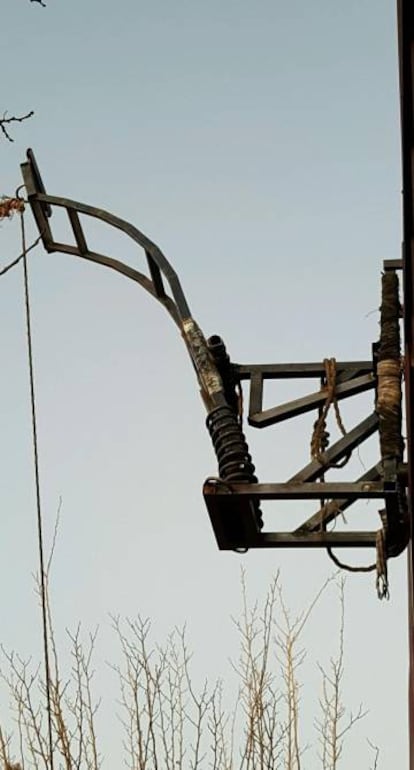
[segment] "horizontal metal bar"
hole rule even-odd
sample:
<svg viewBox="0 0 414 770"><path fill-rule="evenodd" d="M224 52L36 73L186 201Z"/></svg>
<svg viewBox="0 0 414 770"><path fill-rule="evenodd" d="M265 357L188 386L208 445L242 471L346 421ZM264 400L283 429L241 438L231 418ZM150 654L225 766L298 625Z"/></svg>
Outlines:
<svg viewBox="0 0 414 770"><path fill-rule="evenodd" d="M237 376L242 380L248 380L255 374L261 374L263 379L318 378L322 377L325 373L325 369L323 361L311 363L282 363L260 364L233 364ZM339 375L340 371L352 369L361 373L370 373L373 369L372 361L364 361L336 362L336 369Z"/></svg>
<svg viewBox="0 0 414 770"><path fill-rule="evenodd" d="M231 493L229 485L221 483L217 480L211 481L207 480L204 486L204 497L219 549L224 550L229 550L253 548L279 548L288 547L292 548L323 547L355 547L375 545L375 533L338 531L328 532L319 530L314 532L308 533L304 531L292 532L262 532L258 529L254 513L254 506L251 500L251 495L242 496ZM257 485L250 485L249 494L252 487Z"/></svg>
<svg viewBox="0 0 414 770"><path fill-rule="evenodd" d="M308 395L269 409L264 410L261 412L249 415L248 420L249 424L255 427L267 427L271 425L296 416L306 413L315 409L322 405L326 401L327 391L324 389L312 393ZM375 380L372 374L367 374L337 385L335 394L338 401L348 397L367 391L375 386Z"/></svg>
<svg viewBox="0 0 414 770"><path fill-rule="evenodd" d="M234 499L246 497L252 500L301 500L340 497L347 498L377 499L396 493L392 488L384 489L383 482L340 482L328 483L312 482L300 484L274 483L262 483L248 484L236 483L230 484L226 482L221 483L205 481L203 490L205 495L211 494L218 498L224 499L230 495Z"/></svg>
<svg viewBox="0 0 414 770"><path fill-rule="evenodd" d="M375 412L372 414L330 447L321 456L321 462L318 460L314 460L305 466L292 477L289 479L288 483L297 483L310 482L324 474L332 465L338 462L349 454L359 445L374 433L378 428L378 416Z"/></svg>
<svg viewBox="0 0 414 770"><path fill-rule="evenodd" d="M347 381L360 376L366 372L359 370L351 369L348 369L337 372L336 377L336 384Z"/></svg>
<svg viewBox="0 0 414 770"><path fill-rule="evenodd" d="M354 548L375 547L376 543L376 532L370 531L365 532L352 531L348 532L314 533L301 536L297 534L284 532L280 533L266 532L260 533L253 541L248 544L248 548L324 548L328 547L337 548Z"/></svg>
<svg viewBox="0 0 414 770"><path fill-rule="evenodd" d="M397 259L393 260L384 260L383 263L383 267L384 271L395 270L402 270L403 268L403 263L402 259Z"/></svg>
<svg viewBox="0 0 414 770"><path fill-rule="evenodd" d="M324 525L325 526L336 518L359 498L359 496L337 499L333 499L297 528L295 534L310 532L319 529ZM382 477L377 466L373 466L368 470L358 479L358 483L375 482Z"/></svg>

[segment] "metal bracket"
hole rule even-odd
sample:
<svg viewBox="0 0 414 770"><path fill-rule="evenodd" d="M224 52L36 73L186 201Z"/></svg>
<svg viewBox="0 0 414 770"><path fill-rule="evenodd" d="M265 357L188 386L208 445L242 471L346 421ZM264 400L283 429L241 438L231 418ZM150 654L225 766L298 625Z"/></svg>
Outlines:
<svg viewBox="0 0 414 770"><path fill-rule="evenodd" d="M323 407L327 394L324 382L324 363L256 364L248 365L232 364L220 337L214 336L207 341L193 318L176 272L157 245L133 225L101 209L72 200L47 194L33 152L28 149L26 162L21 166L29 203L45 248L49 252L60 252L91 261L114 270L135 281L163 305L180 330L193 363L208 416L207 423L219 464L219 478L205 482L203 492L219 548L232 549L283 547L362 547L375 545L375 532L327 532L327 526L359 498L385 499L387 521L395 524L388 531L397 532L401 529L399 507L403 482L398 463L379 463L354 482L330 483L325 480L326 473L345 458L358 446L379 429L378 415L374 412L312 461L297 471L291 479L282 484L259 484L241 425L239 406L241 382L249 381L248 423L254 428L264 428ZM143 250L148 270L145 274L122 262L90 249L82 224L82 216L95 218L124 232ZM316 499L320 501L319 509L292 532L264 532L260 501ZM337 362L335 400L346 399L377 388L376 347L372 361ZM317 378L322 386L305 396L267 409L263 409L263 392L265 379ZM72 242L62 242L54 238L51 219L55 206L66 210L73 236ZM399 269L394 262L385 264L386 271Z"/></svg>

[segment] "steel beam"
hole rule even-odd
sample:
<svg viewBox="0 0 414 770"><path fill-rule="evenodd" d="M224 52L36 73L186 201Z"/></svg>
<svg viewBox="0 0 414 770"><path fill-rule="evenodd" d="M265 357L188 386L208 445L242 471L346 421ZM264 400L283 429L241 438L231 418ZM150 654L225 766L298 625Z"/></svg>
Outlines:
<svg viewBox="0 0 414 770"><path fill-rule="evenodd" d="M325 375L325 367L323 362L287 363L253 364L232 364L236 374L240 380L248 380L255 376L259 376L263 379L289 379L320 378ZM336 368L339 378L341 373L350 370L360 374L367 374L371 372L373 368L372 361L362 360L364 361L358 361L336 362Z"/></svg>
<svg viewBox="0 0 414 770"><path fill-rule="evenodd" d="M353 504L359 498L356 496L353 497L343 498L330 500L311 517L302 524L295 532L298 533L314 532L326 526ZM377 466L373 466L361 476L358 480L360 484L368 482L377 482L381 477L380 471Z"/></svg>
<svg viewBox="0 0 414 770"><path fill-rule="evenodd" d="M288 482L289 484L309 482L321 477L326 471L344 458L350 455L353 450L373 434L378 428L378 417L376 413L373 413L321 454L321 460L313 460L296 473Z"/></svg>
<svg viewBox="0 0 414 770"><path fill-rule="evenodd" d="M413 462L414 440L414 320L413 310L414 292L414 4L412 0L397 0L400 84L401 132L402 158L403 216L403 248L402 252L403 264L405 358L405 384L406 400L409 508L411 515L411 532L413 532L413 493L414 475ZM412 539L408 550L409 638L410 663L409 668L409 716L410 770L414 770L414 582L414 553Z"/></svg>
<svg viewBox="0 0 414 770"><path fill-rule="evenodd" d="M251 398L248 421L251 426L258 428L267 427L285 420L315 410L326 402L327 392L324 388L305 396L266 410L261 409L263 393L259 380L252 378L251 387ZM336 388L335 395L338 401L367 391L375 387L375 381L372 374L365 374L358 377L354 377L344 382L339 382Z"/></svg>

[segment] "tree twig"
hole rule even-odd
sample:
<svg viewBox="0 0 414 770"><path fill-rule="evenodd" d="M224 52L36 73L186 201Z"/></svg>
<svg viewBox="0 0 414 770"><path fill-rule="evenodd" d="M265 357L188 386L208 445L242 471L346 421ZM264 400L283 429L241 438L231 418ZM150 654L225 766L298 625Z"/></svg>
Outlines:
<svg viewBox="0 0 414 770"><path fill-rule="evenodd" d="M32 110L26 114L20 117L16 116L7 117L7 112L4 112L3 116L0 120L0 128L2 132L6 139L10 142L15 142L9 132L8 126L12 123L16 122L20 123L30 118L34 115L34 111ZM32 1L39 2L44 5L40 0L30 0Z"/></svg>

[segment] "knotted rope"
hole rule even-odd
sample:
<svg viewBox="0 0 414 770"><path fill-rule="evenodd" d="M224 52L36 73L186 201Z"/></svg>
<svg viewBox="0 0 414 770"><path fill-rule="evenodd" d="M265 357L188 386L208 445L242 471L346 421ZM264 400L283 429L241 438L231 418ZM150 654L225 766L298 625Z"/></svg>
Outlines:
<svg viewBox="0 0 414 770"><path fill-rule="evenodd" d="M14 213L23 213L25 207L23 199L16 197L0 196L0 220L7 218L11 218Z"/></svg>
<svg viewBox="0 0 414 770"><path fill-rule="evenodd" d="M343 423L340 412L336 394L336 387L337 371L335 358L324 358L324 365L326 380L326 399L318 419L314 425L310 446L311 458L319 462L323 463L323 453L327 447L327 419L331 406L333 406L336 420L339 429L344 437L347 433Z"/></svg>

